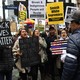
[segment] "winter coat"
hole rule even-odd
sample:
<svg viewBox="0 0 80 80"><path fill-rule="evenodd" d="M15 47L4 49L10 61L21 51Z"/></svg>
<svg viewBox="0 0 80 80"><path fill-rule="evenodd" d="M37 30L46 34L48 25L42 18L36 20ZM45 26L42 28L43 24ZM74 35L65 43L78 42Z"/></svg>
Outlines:
<svg viewBox="0 0 80 80"><path fill-rule="evenodd" d="M12 53L12 49L11 46L6 46L4 47L0 47L0 72L12 71L10 70L12 70L14 65L14 61Z"/></svg>
<svg viewBox="0 0 80 80"><path fill-rule="evenodd" d="M17 68L20 72L24 73L25 69L21 67L21 58L19 57L23 54L20 52L19 39L17 39L14 44L13 47L12 52L13 50L13 54L16 60L15 59L15 64Z"/></svg>
<svg viewBox="0 0 80 80"><path fill-rule="evenodd" d="M47 45L47 44L44 38L39 36L39 54L41 58L41 63L45 63L48 59L46 51Z"/></svg>
<svg viewBox="0 0 80 80"><path fill-rule="evenodd" d="M16 62L16 65L19 70L19 71L24 72L24 69L25 67L29 67L37 64L40 63L40 57L38 53L39 51L38 51L37 54L36 53L37 50L35 50L35 48L33 47L35 45L35 42L31 43L31 42L29 42L26 44L24 43L24 44L21 44L19 43L20 39L17 39L17 41L15 43L13 47L13 52L14 52L14 55L19 54L19 56L17 56L17 62ZM33 41L33 38L30 39L30 38L27 38L27 40L31 41L30 40ZM24 48L22 47L23 49L20 48L21 46L20 45L23 45L24 46ZM25 42L25 39L24 38L22 42ZM29 48L26 47L31 46ZM28 44L28 43L30 43ZM32 40L31 39L32 39ZM34 39L35 40L35 39ZM36 43L37 44L37 43ZM30 44L30 45L29 45ZM34 49L33 49L34 48Z"/></svg>
<svg viewBox="0 0 80 80"><path fill-rule="evenodd" d="M67 52L67 57L66 55L64 66L61 80L80 80L80 29L75 31L74 31L72 35L71 34L68 41Z"/></svg>
<svg viewBox="0 0 80 80"><path fill-rule="evenodd" d="M48 56L48 61L52 61L52 59L50 58L54 57L55 60L57 56L53 56L52 55L50 48L51 44L51 42L55 42L53 41L57 39L56 35L55 35L52 37L48 36L46 39L47 47L46 51Z"/></svg>

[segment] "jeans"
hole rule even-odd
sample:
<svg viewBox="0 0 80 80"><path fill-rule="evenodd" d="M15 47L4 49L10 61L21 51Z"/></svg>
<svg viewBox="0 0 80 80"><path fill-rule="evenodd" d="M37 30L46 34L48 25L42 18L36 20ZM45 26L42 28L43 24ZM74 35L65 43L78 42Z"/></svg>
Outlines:
<svg viewBox="0 0 80 80"><path fill-rule="evenodd" d="M38 68L39 68L41 76L41 80L45 80L45 66L41 64L36 64L38 65L31 66L31 72L32 80L37 80L38 76Z"/></svg>
<svg viewBox="0 0 80 80"><path fill-rule="evenodd" d="M6 78L6 80L12 80L12 71L7 71L9 72L0 72L0 80L4 80L5 76Z"/></svg>

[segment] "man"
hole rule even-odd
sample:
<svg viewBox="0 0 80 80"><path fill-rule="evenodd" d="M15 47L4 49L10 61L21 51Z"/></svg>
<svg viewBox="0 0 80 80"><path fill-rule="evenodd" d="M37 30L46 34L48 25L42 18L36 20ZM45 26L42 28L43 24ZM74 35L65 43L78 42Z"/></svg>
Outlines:
<svg viewBox="0 0 80 80"><path fill-rule="evenodd" d="M55 28L51 25L50 24L49 30L49 34L47 38L46 39L47 47L46 52L47 50L48 60L46 67L46 71L48 71L46 73L51 75L51 79L54 80L56 79L54 79L55 77L55 71L54 71L56 66L56 62L57 56L54 55L53 57L52 54L50 50L51 42L55 42L53 41L58 38L56 37L55 32Z"/></svg>
<svg viewBox="0 0 80 80"><path fill-rule="evenodd" d="M6 80L12 80L12 73L14 61L13 62L12 50L11 46L6 46L4 47L0 47L0 80L5 80L5 78L6 76Z"/></svg>
<svg viewBox="0 0 80 80"><path fill-rule="evenodd" d="M80 80L80 10L77 10L72 14L71 19L72 17L71 21L70 26L72 34L70 36L68 41L67 52L67 57L66 55L64 66L61 80Z"/></svg>
<svg viewBox="0 0 80 80"><path fill-rule="evenodd" d="M12 46L0 46L0 80L8 80L12 80L12 72L14 64L14 63L13 59L14 61L12 54ZM6 76L6 79L5 78Z"/></svg>

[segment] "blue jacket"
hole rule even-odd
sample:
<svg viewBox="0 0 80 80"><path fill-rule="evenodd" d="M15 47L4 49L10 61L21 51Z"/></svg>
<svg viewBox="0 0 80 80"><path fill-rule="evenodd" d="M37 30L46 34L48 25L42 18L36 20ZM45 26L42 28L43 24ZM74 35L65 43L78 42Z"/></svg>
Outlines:
<svg viewBox="0 0 80 80"><path fill-rule="evenodd" d="M80 30L75 30L77 31L74 31L72 35L70 35L68 42L67 50L67 54L70 54L66 56L64 66L61 80L80 80Z"/></svg>

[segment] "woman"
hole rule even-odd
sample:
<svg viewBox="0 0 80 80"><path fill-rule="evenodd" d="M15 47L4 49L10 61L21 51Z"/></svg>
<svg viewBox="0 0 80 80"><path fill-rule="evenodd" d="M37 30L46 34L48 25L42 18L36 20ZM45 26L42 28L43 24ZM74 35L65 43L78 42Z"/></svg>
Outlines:
<svg viewBox="0 0 80 80"><path fill-rule="evenodd" d="M32 80L37 80L38 72L38 67L40 69L41 75L41 80L44 80L45 76L45 66L41 64L44 63L44 59L47 59L47 54L43 60L43 57L42 57L44 53L42 52L40 52L42 49L42 48L46 49L47 45L45 39L40 36L40 33L38 29L34 30L32 38L33 37L38 37L39 39L39 52L38 54L41 56L41 63L37 64L38 65L31 66L31 70Z"/></svg>
<svg viewBox="0 0 80 80"><path fill-rule="evenodd" d="M66 49L64 49L61 55L62 56L59 56L58 60L58 64L60 64L60 67L58 68L60 76L60 79L62 74L63 69L63 65L66 55ZM68 35L67 30L63 29L62 29L60 33L60 39L58 40L62 40L67 41L68 39ZM67 47L67 46L66 45L66 47Z"/></svg>
<svg viewBox="0 0 80 80"><path fill-rule="evenodd" d="M19 35L20 35L14 44L13 49L13 54L16 58L16 63L15 64L17 68L19 71L21 80L27 80L27 71L25 67L23 68L21 67L22 63L21 65L21 59L22 53L20 51L19 39L24 38L28 38L28 34L26 30L24 29L26 28L22 28L21 30L20 28Z"/></svg>

